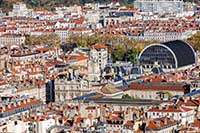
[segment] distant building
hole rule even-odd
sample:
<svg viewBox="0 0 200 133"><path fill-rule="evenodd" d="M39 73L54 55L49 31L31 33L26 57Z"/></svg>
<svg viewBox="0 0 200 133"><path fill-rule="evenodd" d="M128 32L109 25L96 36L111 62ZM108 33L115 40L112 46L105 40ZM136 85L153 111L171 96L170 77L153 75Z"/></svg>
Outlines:
<svg viewBox="0 0 200 133"><path fill-rule="evenodd" d="M175 120L171 119L167 117L163 117L161 118L151 119L147 121L145 130L146 130L147 133L151 133L156 132L156 133L171 132L175 132L176 128L177 130L178 122Z"/></svg>
<svg viewBox="0 0 200 133"><path fill-rule="evenodd" d="M34 108L40 107L43 103L40 99L30 98L14 98L12 99L11 99L9 103L6 101L1 102L0 107L0 121L5 121L11 118L12 117L17 116L17 115L26 113L30 110Z"/></svg>
<svg viewBox="0 0 200 133"><path fill-rule="evenodd" d="M183 11L183 0L137 0L134 2L134 6L139 9L143 12L149 12L161 14L168 13L182 13Z"/></svg>
<svg viewBox="0 0 200 133"><path fill-rule="evenodd" d="M38 57L39 57L39 53L35 52L30 52L28 53L21 53L17 54L13 54L9 57L13 60L20 60L29 61L34 59Z"/></svg>
<svg viewBox="0 0 200 133"><path fill-rule="evenodd" d="M200 14L200 4L196 4L195 6L194 4L194 13L196 14Z"/></svg>
<svg viewBox="0 0 200 133"><path fill-rule="evenodd" d="M21 120L9 120L5 122L6 123L0 125L0 132L19 133L25 132L28 133L38 132L39 133L46 133L46 130L50 127L54 125L55 125L55 120L52 118L47 117L43 116L39 116L37 115L31 118L34 118L32 119L25 119L27 118L23 116Z"/></svg>
<svg viewBox="0 0 200 133"><path fill-rule="evenodd" d="M25 36L14 34L3 34L5 35L1 35L0 38L0 44L7 45L20 45L24 43L25 41Z"/></svg>
<svg viewBox="0 0 200 133"><path fill-rule="evenodd" d="M86 94L90 92L91 92L91 90L89 82L88 82L84 80L73 80L74 75L71 73L66 74L68 75L62 75L64 76L56 79L55 80L55 101L61 101L63 102L67 100L70 100L78 96Z"/></svg>
<svg viewBox="0 0 200 133"><path fill-rule="evenodd" d="M90 59L91 59L97 62L99 66L99 67L102 71L105 67L107 63L108 59L108 51L107 46L106 46L103 44L94 44L96 45L92 45L91 48L89 55L90 55Z"/></svg>
<svg viewBox="0 0 200 133"><path fill-rule="evenodd" d="M195 122L194 121L194 117L195 113L194 110L184 106L170 105L164 105L162 106L150 108L147 112L147 117L150 118L155 118L166 117L166 116L171 118L172 119L176 120L182 124L191 123Z"/></svg>
<svg viewBox="0 0 200 133"><path fill-rule="evenodd" d="M134 9L124 8L115 8L110 10L109 11L109 15L104 18L104 26L108 25L117 24L122 24L124 22L136 20L139 16L137 10L133 8Z"/></svg>
<svg viewBox="0 0 200 133"><path fill-rule="evenodd" d="M190 92L190 86L184 83L180 83L166 82L133 82L133 83L129 85L129 87L124 89L124 93L129 95L135 98L144 99L151 99L164 100L168 100L171 96L176 95L183 95Z"/></svg>
<svg viewBox="0 0 200 133"><path fill-rule="evenodd" d="M88 77L90 81L99 81L100 79L101 73L100 68L98 64L98 63L93 60L89 60L88 63Z"/></svg>
<svg viewBox="0 0 200 133"><path fill-rule="evenodd" d="M144 69L152 69L155 63L157 63L161 68L166 69L177 69L186 68L195 64L196 64L196 54L194 50L190 45L185 42L178 40L173 40L175 41L171 41L158 44L152 44L144 48L139 55L140 64L142 65Z"/></svg>
<svg viewBox="0 0 200 133"><path fill-rule="evenodd" d="M68 39L69 35L69 29L56 29L55 32L60 38L63 42L66 40L67 37Z"/></svg>
<svg viewBox="0 0 200 133"><path fill-rule="evenodd" d="M180 40L189 38L191 35L192 33L193 35L193 31L186 31L184 32L180 31L176 32L175 30L175 32L161 31L162 32L158 31L147 31L142 33L138 36L134 36L135 39L150 40L157 40L162 42L174 40Z"/></svg>
<svg viewBox="0 0 200 133"><path fill-rule="evenodd" d="M9 12L9 16L14 17L30 17L32 13L32 10L27 8L25 3L17 2L19 3L13 4L13 8L12 12Z"/></svg>

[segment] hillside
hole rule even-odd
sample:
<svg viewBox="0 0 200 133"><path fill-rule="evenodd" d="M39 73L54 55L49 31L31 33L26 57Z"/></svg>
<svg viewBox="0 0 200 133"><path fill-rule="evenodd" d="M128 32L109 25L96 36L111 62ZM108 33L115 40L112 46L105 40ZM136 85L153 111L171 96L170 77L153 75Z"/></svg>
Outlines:
<svg viewBox="0 0 200 133"><path fill-rule="evenodd" d="M43 7L47 9L51 9L56 6L67 6L75 4L80 5L86 3L90 3L94 2L105 3L114 1L118 1L122 4L129 6L132 5L129 3L133 3L134 0L0 0L0 7L3 11L7 13L8 11L12 10L12 7L13 3L19 2L23 2L26 3L29 8L36 7ZM197 2L197 0L183 0L186 1L193 2Z"/></svg>
<svg viewBox="0 0 200 133"><path fill-rule="evenodd" d="M26 3L29 8L36 7L43 7L49 9L51 9L56 6L63 6L61 5L67 6L75 4L80 5L85 3L98 2L103 3L107 2L118 1L124 4L131 3L134 1L132 0L0 0L0 8L4 11L2 12L7 12L13 9L12 8L13 3L19 2L23 2Z"/></svg>

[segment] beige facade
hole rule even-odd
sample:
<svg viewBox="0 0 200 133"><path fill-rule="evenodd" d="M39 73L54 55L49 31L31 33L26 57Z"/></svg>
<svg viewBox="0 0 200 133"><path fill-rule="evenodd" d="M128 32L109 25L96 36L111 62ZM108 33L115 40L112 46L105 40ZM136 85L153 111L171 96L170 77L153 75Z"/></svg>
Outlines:
<svg viewBox="0 0 200 133"><path fill-rule="evenodd" d="M2 35L4 36L0 36L0 44L7 45L20 45L24 43L25 41L25 37L24 36L12 35Z"/></svg>
<svg viewBox="0 0 200 133"><path fill-rule="evenodd" d="M136 90L132 89L132 90L125 91L124 94L127 94L135 98L144 99L160 99L161 97L160 98L159 94L163 94L163 98L166 99L170 98L169 97L169 95L173 94L174 95L184 95L184 92L182 91L177 91L173 90L175 91L161 90Z"/></svg>
<svg viewBox="0 0 200 133"><path fill-rule="evenodd" d="M90 82L85 81L81 80L83 81L78 81L74 80L70 81L67 81L67 79L56 79L55 82L55 101L63 101L70 100L78 96L84 95L85 94L91 92L91 87L89 83Z"/></svg>

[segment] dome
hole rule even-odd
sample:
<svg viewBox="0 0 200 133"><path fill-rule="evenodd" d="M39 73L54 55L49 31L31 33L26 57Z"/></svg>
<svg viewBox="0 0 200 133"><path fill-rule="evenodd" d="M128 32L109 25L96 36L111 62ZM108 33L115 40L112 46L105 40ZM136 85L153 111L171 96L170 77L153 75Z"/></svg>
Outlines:
<svg viewBox="0 0 200 133"><path fill-rule="evenodd" d="M173 40L175 41L171 41L158 44L152 44L144 48L141 52L139 56L139 58L140 64L149 68L153 68L153 65L156 61L161 67L162 68L178 68L187 66L192 65L196 63L196 58L195 53L193 49L190 45L183 41L177 40Z"/></svg>

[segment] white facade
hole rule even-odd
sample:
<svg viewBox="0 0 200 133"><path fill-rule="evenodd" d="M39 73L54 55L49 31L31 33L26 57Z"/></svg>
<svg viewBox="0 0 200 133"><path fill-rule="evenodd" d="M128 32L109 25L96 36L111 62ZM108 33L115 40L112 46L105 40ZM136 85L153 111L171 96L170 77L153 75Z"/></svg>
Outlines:
<svg viewBox="0 0 200 133"><path fill-rule="evenodd" d="M108 56L107 48L99 48L101 49L92 48L90 51L90 56L91 60L93 60L97 62L101 70L105 68L106 64L107 64Z"/></svg>
<svg viewBox="0 0 200 133"><path fill-rule="evenodd" d="M12 121L8 121L7 120L6 125L4 125L0 126L0 132L15 133L25 133L23 132L30 133L34 133L32 132L41 133L46 133L48 128L50 128L50 127L55 125L55 120L51 118L49 119L36 122L28 122L30 121L25 122L20 120Z"/></svg>
<svg viewBox="0 0 200 133"><path fill-rule="evenodd" d="M27 89L22 90L14 92L12 92L12 96L20 95L20 96L25 94L31 97L36 97L34 98L41 99L44 103L46 100L46 91L45 86L43 86L39 88L37 87L29 87L31 88L27 87L26 86Z"/></svg>
<svg viewBox="0 0 200 133"><path fill-rule="evenodd" d="M98 63L91 60L89 60L88 63L88 77L90 81L95 81L100 80L100 77L101 73L100 68Z"/></svg>
<svg viewBox="0 0 200 133"><path fill-rule="evenodd" d="M190 36L194 34L192 31L180 32L164 32L148 31L150 32L146 32L139 36L135 36L134 38L136 39L147 40L157 40L163 42L174 40L180 40L189 38Z"/></svg>
<svg viewBox="0 0 200 133"><path fill-rule="evenodd" d="M69 37L69 31L66 29L57 29L59 30L55 30L55 32L59 37L61 40L61 41L65 41L66 38Z"/></svg>
<svg viewBox="0 0 200 133"><path fill-rule="evenodd" d="M54 125L55 125L55 120L51 118L50 119L41 121L38 122L38 128L37 132L40 133L46 133L48 128L49 128Z"/></svg>
<svg viewBox="0 0 200 133"><path fill-rule="evenodd" d="M164 94L162 98L164 99L162 100L168 100L169 96L169 94L178 95L184 95L184 91L180 91L174 90L175 91L164 90L160 91L162 90L144 90L130 89L132 90L125 91L124 94L127 94L135 98L146 99L155 99L160 100L161 98L159 92L162 92Z"/></svg>
<svg viewBox="0 0 200 133"><path fill-rule="evenodd" d="M160 107L160 109L154 111L150 110L147 113L147 117L150 118L157 118L164 117L168 116L166 117L171 117L175 120L179 121L183 124L189 123L193 123L194 121L194 117L195 113L193 109L189 110L184 110L183 107L177 107L177 109L169 109L169 110L165 108Z"/></svg>
<svg viewBox="0 0 200 133"><path fill-rule="evenodd" d="M31 9L27 9L26 4L19 2L15 4L14 3L12 12L9 12L9 16L14 17L30 17L32 13L32 10Z"/></svg>
<svg viewBox="0 0 200 133"><path fill-rule="evenodd" d="M27 123L26 123L22 121L17 120L15 121L9 121L11 120L7 121L5 125L1 125L0 128L0 132L4 133L2 132L13 133L21 133L26 131L27 130L26 126L27 128Z"/></svg>
<svg viewBox="0 0 200 133"><path fill-rule="evenodd" d="M7 45L20 45L24 43L25 43L25 36L11 35L2 35L4 36L0 36L0 44Z"/></svg>
<svg viewBox="0 0 200 133"><path fill-rule="evenodd" d="M134 2L134 6L139 9L143 12L149 12L162 14L167 13L182 13L183 11L183 0L137 0Z"/></svg>
<svg viewBox="0 0 200 133"><path fill-rule="evenodd" d="M70 100L78 96L83 95L92 91L91 90L89 83L86 81L79 81L73 80L69 81L66 79L56 79L55 82L55 101L63 101Z"/></svg>

